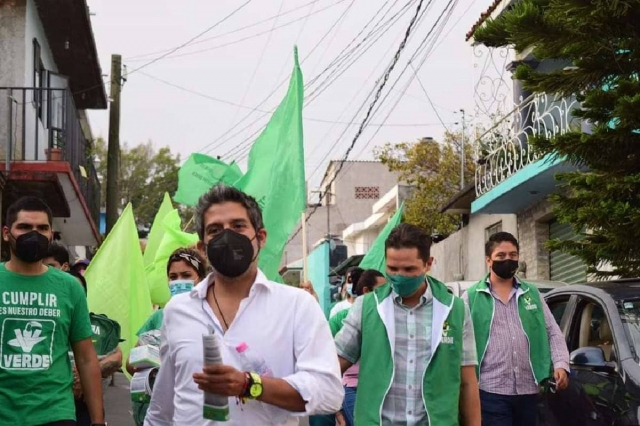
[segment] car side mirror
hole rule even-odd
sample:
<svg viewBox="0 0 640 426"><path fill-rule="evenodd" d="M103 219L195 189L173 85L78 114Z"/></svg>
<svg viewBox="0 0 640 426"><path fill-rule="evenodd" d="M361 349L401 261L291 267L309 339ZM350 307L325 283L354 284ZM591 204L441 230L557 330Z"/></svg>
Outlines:
<svg viewBox="0 0 640 426"><path fill-rule="evenodd" d="M615 370L615 367L612 367L611 364L606 361L603 349L599 347L582 347L570 353L570 365L573 367L579 367L588 368L597 371L601 371L610 372Z"/></svg>

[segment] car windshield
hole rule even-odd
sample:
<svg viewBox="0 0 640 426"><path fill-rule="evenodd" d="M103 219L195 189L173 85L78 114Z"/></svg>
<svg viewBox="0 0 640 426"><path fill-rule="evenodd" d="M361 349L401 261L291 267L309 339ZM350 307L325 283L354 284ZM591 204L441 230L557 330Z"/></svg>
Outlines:
<svg viewBox="0 0 640 426"><path fill-rule="evenodd" d="M631 348L634 352L636 362L640 362L639 356L640 352L640 299L635 299L633 300L627 300L619 302L618 309L625 331L627 334Z"/></svg>

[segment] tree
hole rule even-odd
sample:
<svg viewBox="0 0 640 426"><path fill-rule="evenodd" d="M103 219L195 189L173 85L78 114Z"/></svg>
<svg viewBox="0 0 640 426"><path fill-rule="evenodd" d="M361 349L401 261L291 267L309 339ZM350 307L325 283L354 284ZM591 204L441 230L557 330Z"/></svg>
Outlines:
<svg viewBox="0 0 640 426"><path fill-rule="evenodd" d="M393 172L398 172L400 179L415 188L411 198L407 200L404 221L421 227L430 234L447 236L458 228L461 220L459 215L442 214L438 211L454 195L460 191L461 152L460 148L461 134L447 133L442 144L429 138L424 138L416 142L411 143L387 144L375 151L375 156ZM471 144L467 142L465 146L465 183L473 182L475 169Z"/></svg>
<svg viewBox="0 0 640 426"><path fill-rule="evenodd" d="M550 241L549 249L562 250L580 257L589 267L588 271L600 277L612 276L633 277L640 275L640 116L640 83L637 78L640 67L640 0L615 1L595 0L522 0L495 20L489 21L474 33L475 40L491 47L512 45L519 53L531 47L536 61L554 60L563 61L568 65L550 72L538 72L526 64L519 65L514 77L522 82L525 88L535 92L575 97L582 104L571 114L593 125L588 133L579 129L548 139L541 135L532 140L534 148L544 155L559 156L576 165L577 171L556 175L562 190L550 196L558 221L569 224L583 237L578 241ZM602 265L608 265L610 270L604 271Z"/></svg>
<svg viewBox="0 0 640 426"><path fill-rule="evenodd" d="M126 143L121 147L120 162L120 176L119 189L123 207L131 201L135 213L137 224L141 226L150 226L161 204L165 192L173 195L177 189L180 154L173 155L169 147L165 147L155 150L150 141L145 144L141 144L130 148ZM107 145L101 137L95 141L94 153L96 157L97 171L103 187L106 187L107 153ZM106 191L102 191L102 206L106 206ZM184 222L187 211L180 210Z"/></svg>

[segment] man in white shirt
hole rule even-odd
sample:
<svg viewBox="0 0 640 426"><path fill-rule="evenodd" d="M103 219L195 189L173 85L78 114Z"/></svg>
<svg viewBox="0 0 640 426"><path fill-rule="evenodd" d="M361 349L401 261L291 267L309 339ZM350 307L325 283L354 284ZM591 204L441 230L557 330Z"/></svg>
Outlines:
<svg viewBox="0 0 640 426"><path fill-rule="evenodd" d="M340 409L344 393L342 388L337 354L329 328L318 304L308 292L269 281L257 266L258 254L267 237L260 209L255 199L231 187L217 185L201 198L196 209L196 224L200 239L199 246L207 255L215 272L190 292L175 296L166 306L162 328L161 365L145 422L145 426L194 425L214 425L212 421L203 419L203 391L229 397L230 420L225 425L298 425L298 417L321 413L333 413ZM212 331L217 336L224 365L203 367L202 335ZM268 372L264 373L264 365L247 365L236 348L243 343L247 345L253 356L265 361ZM262 369L262 377L255 373Z"/></svg>

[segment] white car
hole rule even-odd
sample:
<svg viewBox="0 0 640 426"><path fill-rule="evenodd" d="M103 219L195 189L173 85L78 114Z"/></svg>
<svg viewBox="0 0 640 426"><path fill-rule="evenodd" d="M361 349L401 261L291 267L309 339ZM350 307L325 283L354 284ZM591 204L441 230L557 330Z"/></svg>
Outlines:
<svg viewBox="0 0 640 426"><path fill-rule="evenodd" d="M537 280L526 280L526 282L531 284L537 287L540 293L546 293L556 288L557 288L569 285L567 283L557 281ZM460 297L467 290L479 281L455 281L446 283L446 285L451 292L456 296Z"/></svg>

